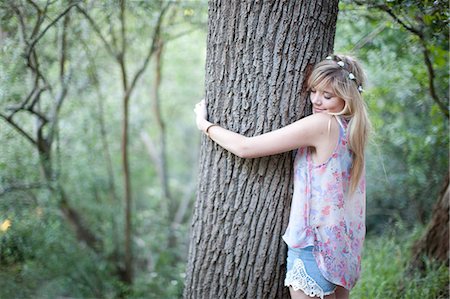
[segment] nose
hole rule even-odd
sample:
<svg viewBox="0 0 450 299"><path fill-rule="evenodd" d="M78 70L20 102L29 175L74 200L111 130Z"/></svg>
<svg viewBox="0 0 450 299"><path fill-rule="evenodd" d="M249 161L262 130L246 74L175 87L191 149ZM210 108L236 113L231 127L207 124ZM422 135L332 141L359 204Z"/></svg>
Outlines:
<svg viewBox="0 0 450 299"><path fill-rule="evenodd" d="M319 92L315 92L310 94L310 98L312 103L318 106L321 105L321 101L320 99Z"/></svg>

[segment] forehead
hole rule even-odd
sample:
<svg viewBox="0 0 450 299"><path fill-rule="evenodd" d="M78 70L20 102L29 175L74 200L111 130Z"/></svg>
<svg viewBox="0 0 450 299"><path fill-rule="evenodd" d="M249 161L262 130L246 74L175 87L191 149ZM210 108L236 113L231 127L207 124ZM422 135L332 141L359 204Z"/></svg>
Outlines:
<svg viewBox="0 0 450 299"><path fill-rule="evenodd" d="M320 91L329 93L334 94L334 90L331 83L329 82L325 82L325 80L324 80L320 82L315 82L316 84L312 86L311 87L315 89Z"/></svg>

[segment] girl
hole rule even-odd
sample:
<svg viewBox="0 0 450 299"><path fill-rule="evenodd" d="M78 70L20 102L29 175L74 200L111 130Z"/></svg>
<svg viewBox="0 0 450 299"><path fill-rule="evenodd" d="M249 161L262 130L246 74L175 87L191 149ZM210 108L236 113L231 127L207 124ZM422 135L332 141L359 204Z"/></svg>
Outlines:
<svg viewBox="0 0 450 299"><path fill-rule="evenodd" d="M331 299L349 298L349 291L359 278L362 246L365 234L365 195L364 150L370 125L361 93L364 80L364 74L358 62L349 56L332 55L315 66L307 82L309 88L313 114L280 129L254 137L245 137L207 121L207 112L204 100L197 104L195 108L197 127L225 149L242 158L253 158L271 155L297 149L294 165L294 190L288 227L283 237L288 246L287 269L285 284L289 289L292 298L304 298L317 297Z"/></svg>

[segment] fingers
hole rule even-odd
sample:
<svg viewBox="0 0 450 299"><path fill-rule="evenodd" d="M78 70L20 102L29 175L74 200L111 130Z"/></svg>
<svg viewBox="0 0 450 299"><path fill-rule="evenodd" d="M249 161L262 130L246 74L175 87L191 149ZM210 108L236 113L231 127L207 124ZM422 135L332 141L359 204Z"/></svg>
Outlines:
<svg viewBox="0 0 450 299"><path fill-rule="evenodd" d="M207 106L206 105L205 99L203 99L195 105L194 111L197 111L195 110L205 107L203 106Z"/></svg>

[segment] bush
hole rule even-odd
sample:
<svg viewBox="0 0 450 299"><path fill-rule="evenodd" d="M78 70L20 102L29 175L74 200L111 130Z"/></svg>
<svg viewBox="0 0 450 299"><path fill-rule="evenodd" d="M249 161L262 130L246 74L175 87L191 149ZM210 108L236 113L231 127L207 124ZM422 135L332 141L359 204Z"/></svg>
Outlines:
<svg viewBox="0 0 450 299"><path fill-rule="evenodd" d="M362 272L360 280L351 293L351 298L359 299L366 298L374 299L395 298L415 299L418 298L425 299L448 298L448 286L449 284L448 267L433 261L426 259L426 268L423 273L417 272L408 275L408 264L411 257L411 247L414 241L419 237L422 230L417 228L411 232L407 232L401 224L396 224L391 232L380 236L369 236L366 241L362 262Z"/></svg>

